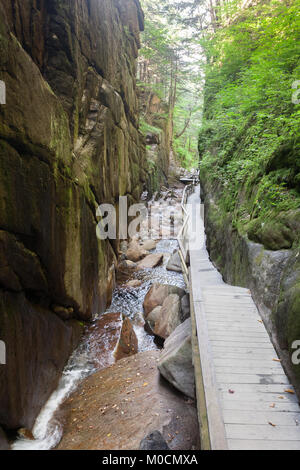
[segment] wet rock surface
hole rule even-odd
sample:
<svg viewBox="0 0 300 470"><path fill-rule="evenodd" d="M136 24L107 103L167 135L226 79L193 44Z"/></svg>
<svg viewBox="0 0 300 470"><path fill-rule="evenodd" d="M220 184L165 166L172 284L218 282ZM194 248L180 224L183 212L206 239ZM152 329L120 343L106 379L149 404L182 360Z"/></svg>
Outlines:
<svg viewBox="0 0 300 470"><path fill-rule="evenodd" d="M185 291L177 286L155 283L154 283L146 294L143 305L144 309L145 319L147 316L154 308L158 306L162 306L163 303L167 297L171 294L177 294L181 299L185 295Z"/></svg>
<svg viewBox="0 0 300 470"><path fill-rule="evenodd" d="M142 247L136 240L134 240L130 242L128 249L126 253L126 258L129 260L133 262L137 262L144 258L150 253Z"/></svg>
<svg viewBox="0 0 300 470"><path fill-rule="evenodd" d="M138 342L132 324L128 318L123 317L122 313L116 313L112 312L103 315L88 328L86 335L89 339L88 344L90 357L95 361L95 366L99 369L105 368L112 364L117 360L135 354L138 350Z"/></svg>
<svg viewBox="0 0 300 470"><path fill-rule="evenodd" d="M155 431L153 432L152 432L141 441L140 446L140 450L151 450L155 451L162 450L168 450L170 449L167 443L160 432L159 431Z"/></svg>
<svg viewBox="0 0 300 470"><path fill-rule="evenodd" d="M300 377L299 366L293 365L290 358L293 352L291 347L294 340L299 339L300 335L300 309L299 298L300 272L299 249L284 249L270 250L265 248L262 244L256 243L232 229L231 219L222 217L222 212L218 204L218 194L214 192L214 196L204 180L202 184L203 194L205 198L205 222L207 238L207 245L211 259L215 262L225 281L231 284L250 288L251 292L269 333L283 361L284 366L300 397Z"/></svg>
<svg viewBox="0 0 300 470"><path fill-rule="evenodd" d="M171 271L182 272L182 268L181 259L178 251L174 252L176 253L173 253L169 260L167 264L166 269Z"/></svg>
<svg viewBox="0 0 300 470"><path fill-rule="evenodd" d="M191 341L192 329L190 319L187 319L185 322L178 326L166 340L158 362L158 368L163 377L167 380L176 388L189 397L194 398L195 394L195 386L194 369L192 361L192 348Z"/></svg>
<svg viewBox="0 0 300 470"><path fill-rule="evenodd" d="M181 306L180 297L176 294L170 294L164 301L162 307L156 307L147 317L147 322L154 334L162 339L166 339L176 328L181 322L182 315L181 314Z"/></svg>
<svg viewBox="0 0 300 470"><path fill-rule="evenodd" d="M159 253L154 253L156 254L151 254L147 256L141 261L137 264L138 269L145 269L154 268L159 265L163 262L163 254Z"/></svg>
<svg viewBox="0 0 300 470"><path fill-rule="evenodd" d="M122 360L110 367L91 376L82 383L78 389L67 401L59 413L65 419L64 435L57 449L62 450L138 450L143 439L155 430L160 431L171 450L186 450L198 448L198 439L199 433L196 407L193 401L186 399L161 378L156 365L159 355L159 351L147 351Z"/></svg>
<svg viewBox="0 0 300 470"><path fill-rule="evenodd" d="M129 194L133 201L139 198L146 178L144 145L138 130L138 106L136 88L136 58L140 44L139 33L143 28L143 14L138 0L68 0L64 1L0 0L1 31L0 79L6 82L8 106L0 106L0 207L1 233L0 237L1 285L0 339L7 342L8 365L0 370L0 424L15 428L31 426L41 406L56 387L62 370L76 342L78 322L70 323L69 308L73 308L72 316L78 320L90 320L94 314L104 311L110 302L113 285L110 273L118 248L96 238L96 208L102 201L117 202L120 194ZM55 314L51 306L60 307Z"/></svg>

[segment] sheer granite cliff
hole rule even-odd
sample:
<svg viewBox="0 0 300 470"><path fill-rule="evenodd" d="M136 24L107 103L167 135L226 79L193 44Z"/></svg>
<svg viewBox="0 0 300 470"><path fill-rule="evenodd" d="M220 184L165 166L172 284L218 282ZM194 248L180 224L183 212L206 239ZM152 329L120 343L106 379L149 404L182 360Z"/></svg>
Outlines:
<svg viewBox="0 0 300 470"><path fill-rule="evenodd" d="M118 248L117 244L98 240L96 236L96 209L99 203L116 203L120 195L129 195L132 201L138 199L145 183L145 149L138 127L138 108L135 79L135 62L140 44L139 33L143 28L143 14L138 0L0 0L0 79L6 83L7 104L0 107L0 339L6 342L8 364L0 366L0 426L6 429L31 428L41 407L55 387L62 369L81 334L81 321L89 320L95 313L103 310L109 302L113 285L113 266Z"/></svg>

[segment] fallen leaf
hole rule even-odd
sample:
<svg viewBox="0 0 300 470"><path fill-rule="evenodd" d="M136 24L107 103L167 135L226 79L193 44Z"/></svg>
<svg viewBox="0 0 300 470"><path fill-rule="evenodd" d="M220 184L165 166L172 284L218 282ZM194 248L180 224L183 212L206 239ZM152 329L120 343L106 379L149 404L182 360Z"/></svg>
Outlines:
<svg viewBox="0 0 300 470"><path fill-rule="evenodd" d="M281 362L281 359L275 358L271 359L276 362Z"/></svg>
<svg viewBox="0 0 300 470"><path fill-rule="evenodd" d="M287 389L283 391L286 391L284 392L291 394L295 394L295 392L291 389Z"/></svg>
<svg viewBox="0 0 300 470"><path fill-rule="evenodd" d="M106 435L108 436L106 437L111 437L111 433L110 433Z"/></svg>
<svg viewBox="0 0 300 470"><path fill-rule="evenodd" d="M270 408L275 408L275 403L272 403L270 406Z"/></svg>
<svg viewBox="0 0 300 470"><path fill-rule="evenodd" d="M269 421L268 424L274 427L276 427L276 424L273 423Z"/></svg>
<svg viewBox="0 0 300 470"><path fill-rule="evenodd" d="M235 391L230 389L228 391L230 394L234 394L235 392Z"/></svg>
<svg viewBox="0 0 300 470"><path fill-rule="evenodd" d="M146 381L143 385L143 387L149 386L148 385L148 383Z"/></svg>

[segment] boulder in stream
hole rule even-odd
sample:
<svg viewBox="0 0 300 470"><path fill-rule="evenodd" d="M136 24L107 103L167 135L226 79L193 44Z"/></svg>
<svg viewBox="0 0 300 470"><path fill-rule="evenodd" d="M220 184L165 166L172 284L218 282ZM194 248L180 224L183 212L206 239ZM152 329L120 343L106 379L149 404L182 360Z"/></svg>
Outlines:
<svg viewBox="0 0 300 470"><path fill-rule="evenodd" d="M125 317L120 313L108 313L103 315L94 323L90 326L87 332L89 336L89 353L91 360L95 361L95 364L98 369L106 368L117 360L137 353L138 347L138 341L131 323L129 319Z"/></svg>
<svg viewBox="0 0 300 470"><path fill-rule="evenodd" d="M162 263L163 259L163 254L161 253L154 253L147 256L137 264L138 269L141 269L154 268L158 266Z"/></svg>
<svg viewBox="0 0 300 470"><path fill-rule="evenodd" d="M176 250L171 256L167 264L166 269L170 271L181 272L182 272L182 268L181 259L178 251Z"/></svg>
<svg viewBox="0 0 300 470"><path fill-rule="evenodd" d="M150 251L156 248L157 242L151 239L147 240L144 240L142 243L142 248L145 250Z"/></svg>
<svg viewBox="0 0 300 470"><path fill-rule="evenodd" d="M130 243L128 249L126 253L126 258L131 261L133 262L137 262L141 260L150 253L142 247L134 238Z"/></svg>
<svg viewBox="0 0 300 470"><path fill-rule="evenodd" d="M133 288L137 288L141 286L142 285L142 281L137 279L133 279L133 280L128 281L125 286L128 287Z"/></svg>
<svg viewBox="0 0 300 470"><path fill-rule="evenodd" d="M181 319L183 323L187 318L191 317L190 316L190 298L188 293L181 298Z"/></svg>
<svg viewBox="0 0 300 470"><path fill-rule="evenodd" d="M165 381L160 375L156 365L159 357L159 351L147 351L121 360L111 366L90 376L81 383L76 392L69 397L58 414L64 421L64 433L57 450L138 450L144 437L156 430L161 433L171 450L187 450L199 448L199 431L196 406L194 402L188 400Z"/></svg>
<svg viewBox="0 0 300 470"><path fill-rule="evenodd" d="M147 317L146 321L155 335L165 340L176 328L181 322L181 304L180 297L176 294L170 294L165 300L162 305L155 308Z"/></svg>
<svg viewBox="0 0 300 470"><path fill-rule="evenodd" d="M187 396L193 398L195 394L195 384L194 369L192 359L192 352L191 337L192 331L191 324L191 320L187 319L186 321L177 327L164 343L164 348L161 353L158 364L158 368L163 377L167 380L176 388Z"/></svg>
<svg viewBox="0 0 300 470"><path fill-rule="evenodd" d="M156 283L151 286L145 297L143 305L145 318L147 318L148 314L157 306L162 306L166 298L171 294L177 294L181 299L186 293L184 290L176 286Z"/></svg>

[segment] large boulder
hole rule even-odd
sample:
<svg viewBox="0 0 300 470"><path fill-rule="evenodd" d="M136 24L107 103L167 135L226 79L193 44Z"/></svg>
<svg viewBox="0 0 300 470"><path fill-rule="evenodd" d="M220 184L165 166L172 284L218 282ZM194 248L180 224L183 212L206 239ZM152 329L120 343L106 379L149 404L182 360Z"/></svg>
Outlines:
<svg viewBox="0 0 300 470"><path fill-rule="evenodd" d="M170 271L181 272L182 272L182 268L181 259L178 251L175 251L171 256L167 264L166 269Z"/></svg>
<svg viewBox="0 0 300 470"><path fill-rule="evenodd" d="M145 297L143 305L145 318L147 318L148 314L157 306L161 306L166 298L171 294L177 294L181 299L185 295L185 291L179 287L170 285L156 283L151 286Z"/></svg>
<svg viewBox="0 0 300 470"><path fill-rule="evenodd" d="M146 323L148 324L155 335L165 340L175 329L181 322L181 304L180 297L176 294L170 294L164 301L162 307L158 306L148 315Z"/></svg>
<svg viewBox="0 0 300 470"><path fill-rule="evenodd" d="M171 450L183 450L198 449L199 428L195 404L188 401L180 394L174 392L167 382L161 379L156 365L159 355L159 351L146 351L119 361L115 364L90 376L82 382L74 393L63 405L61 412L64 418L65 425L62 439L58 446L58 450L116 450L120 451L131 450L138 450L143 439L155 430L159 431L167 442Z"/></svg>
<svg viewBox="0 0 300 470"><path fill-rule="evenodd" d="M126 253L126 258L131 261L133 262L137 262L144 258L150 253L144 249L134 238L130 243L128 249Z"/></svg>
<svg viewBox="0 0 300 470"><path fill-rule="evenodd" d="M177 327L164 343L164 348L161 353L158 364L158 368L163 377L170 382L173 386L186 395L194 399L195 391L195 384L194 369L192 359L192 352L191 337L192 331L190 318L186 320L186 321Z"/></svg>
<svg viewBox="0 0 300 470"><path fill-rule="evenodd" d="M94 324L90 326L87 332L89 336L89 355L90 361L93 361L98 369L102 369L112 364L117 360L137 353L138 347L138 341L131 323L129 319L123 316L120 312L103 314Z"/></svg>
<svg viewBox="0 0 300 470"><path fill-rule="evenodd" d="M181 298L181 319L183 323L187 318L191 317L190 316L190 298L188 293Z"/></svg>
<svg viewBox="0 0 300 470"><path fill-rule="evenodd" d="M162 263L163 259L163 254L161 253L155 253L147 256L137 264L138 269L146 269L153 268L160 265Z"/></svg>
<svg viewBox="0 0 300 470"><path fill-rule="evenodd" d="M149 240L144 240L142 243L142 248L145 250L150 251L156 248L157 242L155 240L147 239Z"/></svg>

